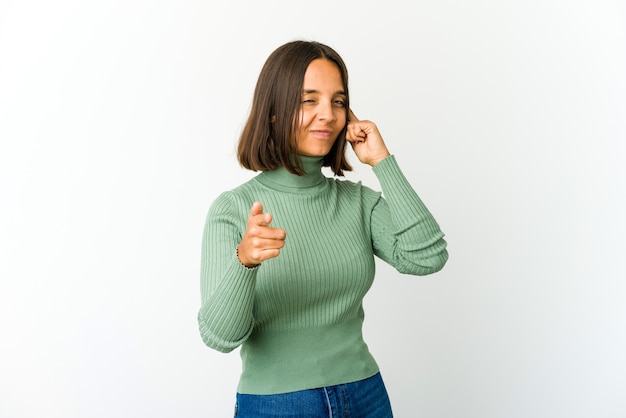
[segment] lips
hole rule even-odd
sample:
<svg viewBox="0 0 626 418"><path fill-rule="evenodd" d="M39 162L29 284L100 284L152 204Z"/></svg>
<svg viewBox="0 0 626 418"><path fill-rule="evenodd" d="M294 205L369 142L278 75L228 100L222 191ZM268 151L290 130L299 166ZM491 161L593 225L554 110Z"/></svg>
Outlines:
<svg viewBox="0 0 626 418"><path fill-rule="evenodd" d="M332 134L332 131L326 130L310 130L309 132L313 135L317 137L324 138L330 138Z"/></svg>

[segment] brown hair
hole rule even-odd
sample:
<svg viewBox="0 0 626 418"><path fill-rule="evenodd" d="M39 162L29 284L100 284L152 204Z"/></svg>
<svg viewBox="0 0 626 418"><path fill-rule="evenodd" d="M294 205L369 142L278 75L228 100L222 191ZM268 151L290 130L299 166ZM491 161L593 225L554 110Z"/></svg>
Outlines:
<svg viewBox="0 0 626 418"><path fill-rule="evenodd" d="M238 160L242 167L255 171L268 171L283 166L291 173L305 175L297 152L297 133L304 76L311 61L322 58L331 61L339 68L346 97L346 122L349 104L347 67L338 53L326 45L312 41L292 41L281 46L271 53L261 70L254 93L250 114L240 137L238 147ZM348 171L352 170L345 156L346 140L346 127L344 127L327 155L323 158L323 166L330 167L335 175L343 175L344 170Z"/></svg>

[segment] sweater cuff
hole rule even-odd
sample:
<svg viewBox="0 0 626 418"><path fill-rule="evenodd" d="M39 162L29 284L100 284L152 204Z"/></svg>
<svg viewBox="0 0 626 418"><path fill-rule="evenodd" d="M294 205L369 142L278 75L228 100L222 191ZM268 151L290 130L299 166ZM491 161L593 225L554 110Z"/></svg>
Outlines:
<svg viewBox="0 0 626 418"><path fill-rule="evenodd" d="M404 176L400 168L394 155L392 154L382 160L375 165L372 169L374 173L379 179L384 178L391 178L404 177Z"/></svg>
<svg viewBox="0 0 626 418"><path fill-rule="evenodd" d="M225 277L210 297L211 303L203 303L198 314L200 333L205 344L210 347L222 352L228 352L242 344L252 331L252 308L254 303L257 269L250 269L241 264L234 253L230 265L225 273Z"/></svg>

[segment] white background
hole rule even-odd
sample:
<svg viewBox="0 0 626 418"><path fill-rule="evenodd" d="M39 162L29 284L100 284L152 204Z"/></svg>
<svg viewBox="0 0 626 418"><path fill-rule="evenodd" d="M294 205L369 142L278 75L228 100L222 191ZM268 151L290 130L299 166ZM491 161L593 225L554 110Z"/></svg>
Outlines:
<svg viewBox="0 0 626 418"><path fill-rule="evenodd" d="M626 417L625 189L626 91L626 5L621 1L382 1L147 1L4 1L0 5L0 399L0 417L230 417L240 366L238 353L220 354L203 346L198 331L200 239L206 211L215 196L255 175L238 167L234 151L260 68L271 50L292 39L314 39L331 45L344 57L350 71L352 104L357 116L375 121L409 179L439 221L449 242L450 261L443 271L427 278L404 277L380 263L377 281L366 299L366 338L383 371L397 417ZM349 177L379 188L369 168L358 167Z"/></svg>

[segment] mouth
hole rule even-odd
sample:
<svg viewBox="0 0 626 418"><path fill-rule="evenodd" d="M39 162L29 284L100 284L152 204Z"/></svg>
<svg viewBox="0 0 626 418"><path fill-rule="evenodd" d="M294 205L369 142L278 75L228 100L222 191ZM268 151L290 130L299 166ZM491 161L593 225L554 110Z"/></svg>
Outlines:
<svg viewBox="0 0 626 418"><path fill-rule="evenodd" d="M309 130L310 134L321 139L330 139L332 135L332 131L328 130Z"/></svg>

